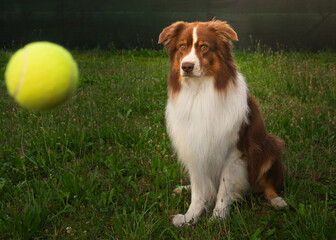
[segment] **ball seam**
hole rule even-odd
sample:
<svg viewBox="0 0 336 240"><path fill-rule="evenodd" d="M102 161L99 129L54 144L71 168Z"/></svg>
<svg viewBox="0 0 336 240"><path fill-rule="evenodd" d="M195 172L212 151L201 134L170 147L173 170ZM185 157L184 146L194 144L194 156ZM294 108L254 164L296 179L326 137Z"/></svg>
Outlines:
<svg viewBox="0 0 336 240"><path fill-rule="evenodd" d="M25 48L23 50L23 63L19 80L18 84L14 93L14 97L17 97L22 87L27 70L28 64L28 50L29 49Z"/></svg>

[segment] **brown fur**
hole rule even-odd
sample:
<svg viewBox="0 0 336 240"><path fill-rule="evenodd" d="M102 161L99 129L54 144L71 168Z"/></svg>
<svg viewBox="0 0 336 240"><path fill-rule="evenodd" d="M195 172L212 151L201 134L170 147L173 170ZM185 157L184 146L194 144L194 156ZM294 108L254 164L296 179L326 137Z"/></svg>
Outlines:
<svg viewBox="0 0 336 240"><path fill-rule="evenodd" d="M252 96L248 95L248 104L250 111L248 117L248 124L243 124L240 130L239 135L238 149L243 153L243 158L248 162L248 179L253 191L264 191L266 199L270 200L278 196L275 191L275 189L279 188L282 184L284 176L283 166L281 160L283 149L283 142L278 137L267 134L264 122L257 103Z"/></svg>
<svg viewBox="0 0 336 240"><path fill-rule="evenodd" d="M211 67L208 67L209 71L207 75L215 77L215 88L219 91L225 91L225 90L230 82L234 82L237 76L237 67L234 60L232 52L232 45L231 40L238 41L237 35L231 27L225 22L220 21L213 21L198 27L199 37L201 40L202 38L206 39L214 44L212 54L213 56L209 57ZM212 36L212 38L209 37Z"/></svg>
<svg viewBox="0 0 336 240"><path fill-rule="evenodd" d="M202 64L208 71L205 75L215 76L215 88L219 91L225 91L229 83L235 81L237 74L237 68L233 57L231 40L238 40L237 35L233 29L225 22L216 20L214 21L203 23L197 22L195 23L177 22L163 29L162 33L160 34L158 43L164 43L167 49L170 60L170 71L168 79L169 90L172 95L176 94L181 90L180 74L179 76L180 61L184 58L185 54L179 52L179 46L183 43L187 45L186 53L190 51L192 43L192 30L197 24L198 32L199 42L206 42L209 46L210 50L204 53L205 57L201 58L203 60Z"/></svg>

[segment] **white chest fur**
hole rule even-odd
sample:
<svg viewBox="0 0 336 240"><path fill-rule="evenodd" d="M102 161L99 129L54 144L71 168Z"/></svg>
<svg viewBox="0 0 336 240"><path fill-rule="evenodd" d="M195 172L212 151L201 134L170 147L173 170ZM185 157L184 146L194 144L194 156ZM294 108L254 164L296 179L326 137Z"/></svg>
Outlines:
<svg viewBox="0 0 336 240"><path fill-rule="evenodd" d="M235 85L230 85L225 93L219 93L214 88L212 78L192 78L183 80L181 91L174 99L169 98L167 103L166 114L167 128L174 147L177 152L179 159L189 172L195 172L197 176L202 175L210 177L209 181L215 183L218 179L225 164L229 154L236 150L236 144L238 140L238 133L241 125L246 119L248 110L247 101L247 88L243 77L239 74Z"/></svg>

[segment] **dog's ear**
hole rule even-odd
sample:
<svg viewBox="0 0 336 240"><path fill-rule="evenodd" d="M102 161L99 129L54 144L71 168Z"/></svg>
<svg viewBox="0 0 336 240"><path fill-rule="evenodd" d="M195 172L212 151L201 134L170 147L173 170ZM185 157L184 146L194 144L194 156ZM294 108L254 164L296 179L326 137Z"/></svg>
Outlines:
<svg viewBox="0 0 336 240"><path fill-rule="evenodd" d="M186 23L182 21L178 21L163 29L163 30L159 36L159 40L158 42L159 44L163 43L166 47L168 47L172 39L184 28L185 24Z"/></svg>
<svg viewBox="0 0 336 240"><path fill-rule="evenodd" d="M228 42L228 40L238 41L238 38L236 33L227 22L218 20L214 20L210 22L209 21L209 26L213 28L217 34L220 39L226 42Z"/></svg>

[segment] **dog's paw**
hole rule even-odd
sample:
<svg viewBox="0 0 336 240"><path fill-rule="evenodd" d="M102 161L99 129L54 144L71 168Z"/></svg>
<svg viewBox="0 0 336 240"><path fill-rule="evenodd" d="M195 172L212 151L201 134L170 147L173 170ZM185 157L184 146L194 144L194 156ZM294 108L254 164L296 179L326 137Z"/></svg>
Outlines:
<svg viewBox="0 0 336 240"><path fill-rule="evenodd" d="M218 208L215 208L213 211L212 217L210 219L211 221L215 220L222 219L226 218L227 214L227 210L226 208L222 209Z"/></svg>
<svg viewBox="0 0 336 240"><path fill-rule="evenodd" d="M190 225L189 221L188 223L186 217L186 216L182 214L179 214L171 216L171 223L176 227L182 227L184 225Z"/></svg>
<svg viewBox="0 0 336 240"><path fill-rule="evenodd" d="M274 199L270 200L271 205L276 208L283 208L288 206L288 205L285 200L284 200L280 197L275 197L277 198L272 198Z"/></svg>

